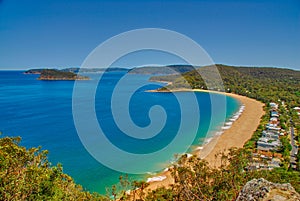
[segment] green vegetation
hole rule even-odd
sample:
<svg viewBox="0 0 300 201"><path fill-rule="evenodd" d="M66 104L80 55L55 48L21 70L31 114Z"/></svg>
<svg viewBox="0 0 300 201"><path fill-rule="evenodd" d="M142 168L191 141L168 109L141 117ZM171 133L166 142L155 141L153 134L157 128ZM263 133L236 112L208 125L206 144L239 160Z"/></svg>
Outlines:
<svg viewBox="0 0 300 201"><path fill-rule="evenodd" d="M295 139L298 144L297 162L297 168L300 172L300 116L298 116L297 112L295 110L291 110L290 116L291 116L292 123L294 127L295 131Z"/></svg>
<svg viewBox="0 0 300 201"><path fill-rule="evenodd" d="M85 76L80 76L72 72L65 72L53 69L46 69L42 70L39 78L37 79L42 80L89 80L89 78Z"/></svg>
<svg viewBox="0 0 300 201"><path fill-rule="evenodd" d="M284 160L282 167L271 170L247 170L246 166L251 160L249 153L256 147L256 143L270 118L269 112L270 108L268 103L273 102L279 102L280 121L280 125L284 130L288 131L290 126L290 117L292 117L299 145L300 120L298 115L294 111L291 115L292 107L300 105L300 98L299 94L300 84L300 72L286 69L268 68L232 67L233 66L216 65L219 71L223 81L225 91L243 95L266 103L265 109L266 113L262 118L260 124L250 140L245 144L243 149L232 151L227 156L223 154L221 157L228 164L216 170L207 166L206 162L196 158L188 159L182 164L181 159L179 163L179 167L174 168L173 173L176 183L169 189L161 188L154 191L148 195L149 200L234 200L242 186L251 179L262 177L270 181L278 183L291 183L298 192L300 191L300 171L289 170L291 148L290 139L286 136L281 137L280 140L283 145L281 151ZM208 89L200 75L202 74L211 75L211 68L209 66L179 75L157 76L150 78L151 81L165 81L173 83L159 90L179 89L189 87L195 89ZM217 86L211 90L222 90L221 86ZM300 155L298 151L297 157L299 170Z"/></svg>
<svg viewBox="0 0 300 201"><path fill-rule="evenodd" d="M178 162L171 171L176 183L168 188L162 187L152 191L142 194L140 200L150 201L155 200L165 201L172 200L178 201L185 200L195 201L202 200L235 200L238 194L248 180L262 177L270 181L278 183L291 183L298 193L300 190L300 173L296 171L288 171L282 168L271 170L273 171L266 170L256 171L247 170L247 165L251 159L251 153L249 150L232 148L228 154L221 153L215 157L221 157L222 161L222 164L220 168L211 168L206 161L200 159L195 156L188 158L185 154L180 158ZM124 200L135 200L133 197L125 196ZM140 188L138 192L142 191Z"/></svg>
<svg viewBox="0 0 300 201"><path fill-rule="evenodd" d="M299 134L300 126L299 117L292 108L296 106L300 106L300 71L278 68L239 67L227 66L218 64L216 66L223 81L223 88L217 85L211 89L214 90L223 90L237 94L243 95L260 101L268 105L265 107L266 115L263 116L259 126L249 141L245 144L245 148L256 148L256 142L261 135L262 132L270 117L268 113L270 109L268 103L273 102L279 103L279 111L281 115L279 119L281 128L288 131L290 127L290 119L292 116L299 146ZM151 81L165 81L173 83L159 90L177 89L189 87L195 89L208 89L201 76L202 74L212 76L213 70L212 66L207 66L179 75L155 76L150 78ZM284 153L287 162L288 149L287 143L284 143ZM299 168L300 155L298 151L298 166ZM284 105L280 103L284 101ZM287 142L288 140L283 141Z"/></svg>
<svg viewBox="0 0 300 201"><path fill-rule="evenodd" d="M296 171L288 171L282 168L272 170L252 171L247 170L247 165L251 158L251 152L246 149L240 149L232 148L228 154L220 153L217 157L222 157L222 163L221 167L217 169L208 166L207 162L196 157L187 158L184 154L171 171L172 175L176 182L168 188L162 187L152 191L147 190L148 183L141 181L137 181L129 182L128 177L120 177L120 183L109 189L107 196L102 196L84 191L80 185L75 184L71 177L63 173L61 165L51 167L47 159L47 151L43 151L39 148L35 148L27 149L19 145L20 138L12 138L6 137L0 139L0 196L1 200L100 200L143 200L147 201L154 200L222 200L231 200L237 197L239 192L246 182L254 178L258 178L262 177L270 181L275 182L284 183L288 182L292 184L296 191L300 192L300 173ZM126 194L127 189L132 190L130 195Z"/></svg>
<svg viewBox="0 0 300 201"><path fill-rule="evenodd" d="M289 138L286 136L282 136L280 139L282 146L280 152L282 155L284 160L283 162L283 166L287 169L288 165L289 167L290 159L290 151L292 150L292 146L291 146Z"/></svg>
<svg viewBox="0 0 300 201"><path fill-rule="evenodd" d="M296 71L287 69L275 68L238 67L228 66L217 64L217 68L222 78L225 91L247 96L266 103L280 100L285 102L290 109L293 106L300 105L300 99L299 95L300 89L300 71ZM185 88L189 86L194 89L208 89L200 75L203 74L212 75L213 69L209 66L204 67L192 71L184 73L181 75L155 76L150 78L151 81L165 81L172 82L172 85L166 86L170 89L179 88ZM222 90L220 86L215 86L212 90Z"/></svg>
<svg viewBox="0 0 300 201"><path fill-rule="evenodd" d="M167 75L174 74L179 74L191 71L195 69L193 66L189 65L168 65L170 66L154 67L142 67L134 68L129 71L129 73L134 74L150 74L154 75L161 74Z"/></svg>
<svg viewBox="0 0 300 201"><path fill-rule="evenodd" d="M47 151L43 151L39 148L35 148L27 149L19 145L20 139L19 137L11 138L5 137L0 139L0 200L104 200L101 196L96 194L92 194L83 190L81 186L74 183L73 179L69 176L63 173L61 165L51 167L47 159Z"/></svg>

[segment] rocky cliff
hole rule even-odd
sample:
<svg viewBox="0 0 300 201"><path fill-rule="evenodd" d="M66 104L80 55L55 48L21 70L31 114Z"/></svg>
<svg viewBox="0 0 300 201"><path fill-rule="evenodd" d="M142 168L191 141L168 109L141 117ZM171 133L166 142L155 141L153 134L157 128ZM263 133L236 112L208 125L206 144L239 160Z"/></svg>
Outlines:
<svg viewBox="0 0 300 201"><path fill-rule="evenodd" d="M289 183L283 184L273 183L266 180L262 178L258 179L254 179L246 183L239 195L236 201L300 201L300 195L295 190Z"/></svg>

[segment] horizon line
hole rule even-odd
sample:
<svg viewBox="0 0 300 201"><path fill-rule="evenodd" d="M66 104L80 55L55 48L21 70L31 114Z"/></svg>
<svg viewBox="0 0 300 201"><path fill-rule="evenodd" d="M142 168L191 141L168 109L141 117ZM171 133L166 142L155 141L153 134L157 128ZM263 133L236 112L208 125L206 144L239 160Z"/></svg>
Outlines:
<svg viewBox="0 0 300 201"><path fill-rule="evenodd" d="M219 63L200 65L185 64L179 63L181 64L172 63L174 64L149 64L138 66L131 67L127 66L122 67L120 66L114 66L108 67L109 68L115 68L130 69L148 67L165 67L177 65L180 66L184 66L203 67L213 65L220 65L236 67L244 67L263 68L278 68L294 70L300 71L300 68L291 67L285 66L273 66L253 65L243 65L229 64ZM42 67L22 68L5 68L0 67L0 71L19 71L35 69L55 69L59 70L71 68L82 68L79 66L71 66L61 67L57 67L51 66L53 67L48 66L50 67ZM107 67L88 67L82 69L91 69L93 68L98 69L102 69Z"/></svg>

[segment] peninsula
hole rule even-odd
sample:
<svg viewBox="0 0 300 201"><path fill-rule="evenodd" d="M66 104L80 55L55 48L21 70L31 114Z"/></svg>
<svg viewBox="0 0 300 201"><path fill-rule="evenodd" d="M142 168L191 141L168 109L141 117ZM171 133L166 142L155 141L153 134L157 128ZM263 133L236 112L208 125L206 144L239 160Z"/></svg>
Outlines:
<svg viewBox="0 0 300 201"><path fill-rule="evenodd" d="M194 70L194 69L199 67L200 66L195 67L191 65L169 65L165 66L151 66L137 67L130 69L128 73L132 74L136 74L153 75L176 75L188 72Z"/></svg>

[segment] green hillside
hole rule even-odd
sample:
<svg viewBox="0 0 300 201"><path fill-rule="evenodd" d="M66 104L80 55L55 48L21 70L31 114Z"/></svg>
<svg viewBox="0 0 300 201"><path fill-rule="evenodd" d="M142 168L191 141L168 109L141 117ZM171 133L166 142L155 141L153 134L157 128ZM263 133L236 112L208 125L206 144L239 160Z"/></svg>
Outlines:
<svg viewBox="0 0 300 201"><path fill-rule="evenodd" d="M191 71L195 69L193 66L189 65L167 65L169 66L155 67L150 66L144 67L140 67L134 68L129 71L130 74L144 74L157 75L161 74L168 75L178 74L187 72Z"/></svg>
<svg viewBox="0 0 300 201"><path fill-rule="evenodd" d="M265 102L276 101L279 99L286 102L292 106L300 105L300 71L280 68L244 67L237 67L221 65L216 65L223 81L224 88L216 86L212 90L231 92L238 94L247 96ZM165 81L173 83L166 88L174 89L190 87L194 89L208 89L200 75L203 74L208 74L214 69L210 66L206 66L195 70L178 75L156 76L150 78L151 81Z"/></svg>
<svg viewBox="0 0 300 201"><path fill-rule="evenodd" d="M19 145L20 141L20 138L13 138L5 137L0 139L0 200L104 200L99 194L92 194L86 191L79 185L75 184L71 177L63 173L61 165L51 166L47 158L47 151L41 151L40 148L33 148L27 149Z"/></svg>

